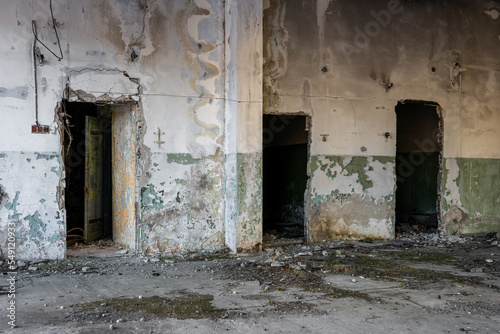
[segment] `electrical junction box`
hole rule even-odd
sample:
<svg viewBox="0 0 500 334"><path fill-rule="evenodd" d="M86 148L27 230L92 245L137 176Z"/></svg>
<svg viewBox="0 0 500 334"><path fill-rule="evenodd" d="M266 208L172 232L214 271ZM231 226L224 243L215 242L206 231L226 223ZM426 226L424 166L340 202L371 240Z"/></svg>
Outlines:
<svg viewBox="0 0 500 334"><path fill-rule="evenodd" d="M32 125L32 133L45 134L49 134L50 132L50 126L48 125Z"/></svg>

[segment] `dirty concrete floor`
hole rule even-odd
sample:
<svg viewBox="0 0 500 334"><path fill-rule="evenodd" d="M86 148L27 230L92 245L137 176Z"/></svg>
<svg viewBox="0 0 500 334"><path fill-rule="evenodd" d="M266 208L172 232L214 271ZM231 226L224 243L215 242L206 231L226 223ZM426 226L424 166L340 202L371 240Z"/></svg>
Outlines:
<svg viewBox="0 0 500 334"><path fill-rule="evenodd" d="M72 257L64 261L27 263L19 270L16 299L18 328L11 330L3 316L0 333L221 333L432 333L500 333L500 249L496 235L468 237L439 237L435 235L423 235L404 240L352 242L330 242L314 245L295 245L265 248L264 252L234 256L226 253L198 254L173 257L155 257L115 253L112 257L96 252L92 256ZM0 301L5 305L8 295L0 293Z"/></svg>

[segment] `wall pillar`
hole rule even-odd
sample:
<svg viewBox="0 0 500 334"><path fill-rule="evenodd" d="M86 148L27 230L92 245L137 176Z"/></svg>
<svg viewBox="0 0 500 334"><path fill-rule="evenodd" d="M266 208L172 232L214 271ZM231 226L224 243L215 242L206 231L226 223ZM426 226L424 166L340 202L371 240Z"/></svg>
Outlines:
<svg viewBox="0 0 500 334"><path fill-rule="evenodd" d="M251 250L259 246L262 240L262 84L262 69L263 63L262 50L262 0L227 0L225 11L225 41L226 45L225 56L226 81L225 86L225 204L225 223L226 245L233 251Z"/></svg>

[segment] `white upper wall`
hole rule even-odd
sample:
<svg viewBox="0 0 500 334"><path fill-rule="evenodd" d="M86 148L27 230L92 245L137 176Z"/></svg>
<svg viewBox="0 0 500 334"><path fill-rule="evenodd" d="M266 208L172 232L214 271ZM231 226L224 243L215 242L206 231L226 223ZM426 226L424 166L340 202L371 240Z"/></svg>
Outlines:
<svg viewBox="0 0 500 334"><path fill-rule="evenodd" d="M152 151L175 153L189 152L198 155L213 154L222 142L224 82L224 34L223 29L224 11L221 0L172 1L74 0L53 0L52 4L64 57L60 62L38 43L46 64L37 67L38 77L38 103L40 124L51 125L51 135L31 134L31 125L35 123L35 108L31 21L36 20L39 38L58 55L59 51L52 26L48 1L19 1L3 4L0 15L3 33L0 37L3 48L0 53L4 61L0 65L0 106L0 113L6 129L0 136L0 151L60 151L59 135L56 131L55 110L59 102L63 99L66 86L89 100L106 95L110 99L125 98L139 100L135 95L139 93L147 129L144 140ZM161 139L167 143L159 147L154 134L159 126L166 135Z"/></svg>
<svg viewBox="0 0 500 334"><path fill-rule="evenodd" d="M500 3L488 1L440 1L416 2L399 0L341 1L321 0L306 2L290 0L275 0L264 10L264 96L265 112L293 113L301 111L312 115L312 153L338 155L395 155L396 124L395 107L400 100L419 100L436 102L442 107L444 122L444 156L452 157L500 158L500 64L498 56L500 52L500 17L491 14L500 12ZM387 140L381 134L389 131L393 136ZM321 134L329 134L327 141L323 143ZM362 152L362 145L368 150Z"/></svg>

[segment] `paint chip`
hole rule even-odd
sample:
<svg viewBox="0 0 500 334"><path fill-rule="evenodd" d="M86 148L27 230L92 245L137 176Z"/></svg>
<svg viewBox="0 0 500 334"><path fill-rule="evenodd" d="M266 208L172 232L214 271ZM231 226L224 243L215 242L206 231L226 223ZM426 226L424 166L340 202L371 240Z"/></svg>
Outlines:
<svg viewBox="0 0 500 334"><path fill-rule="evenodd" d="M483 12L488 15L493 19L495 20L499 18L500 16L500 12L498 10L494 9L493 10L485 11Z"/></svg>

